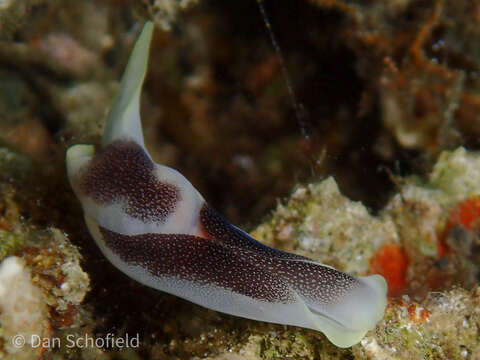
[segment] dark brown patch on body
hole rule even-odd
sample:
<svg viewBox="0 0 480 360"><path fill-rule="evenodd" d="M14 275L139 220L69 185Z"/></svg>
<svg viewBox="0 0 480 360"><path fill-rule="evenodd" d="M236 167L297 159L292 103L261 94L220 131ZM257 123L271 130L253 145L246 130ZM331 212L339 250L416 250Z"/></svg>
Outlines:
<svg viewBox="0 0 480 360"><path fill-rule="evenodd" d="M137 144L131 141L115 141L94 157L83 175L81 185L86 194L92 197L98 202L108 204L118 201L125 201L125 212L131 217L145 221L164 221L175 209L177 203L180 199L179 190L174 186L159 182L153 174L154 164L142 148Z"/></svg>
<svg viewBox="0 0 480 360"><path fill-rule="evenodd" d="M360 285L356 278L348 274L322 265L302 256L286 252L266 246L244 232L235 227L219 213L205 203L200 212L200 221L204 232L218 241L229 246L247 249L252 252L260 263L265 263L268 258L268 270L282 278L305 299L326 304L333 302L345 295L349 290Z"/></svg>
<svg viewBox="0 0 480 360"><path fill-rule="evenodd" d="M207 234L209 238L211 238L231 246L247 248L247 249L260 251L261 253L274 255L279 258L290 259L307 259L299 255L298 255L278 250L267 246L261 243L243 231L233 226L230 222L214 209L207 204L204 204L200 212L200 222L203 232Z"/></svg>
<svg viewBox="0 0 480 360"><path fill-rule="evenodd" d="M210 240L190 235L174 234L146 234L131 236L115 233L100 227L101 232L107 246L125 262L131 265L139 265L146 269L154 276L160 277L169 276L191 281L200 284L214 284L218 286L246 296L265 301L287 303L294 300L288 285L274 274L265 271L263 264L259 264L249 251L244 251L225 246Z"/></svg>

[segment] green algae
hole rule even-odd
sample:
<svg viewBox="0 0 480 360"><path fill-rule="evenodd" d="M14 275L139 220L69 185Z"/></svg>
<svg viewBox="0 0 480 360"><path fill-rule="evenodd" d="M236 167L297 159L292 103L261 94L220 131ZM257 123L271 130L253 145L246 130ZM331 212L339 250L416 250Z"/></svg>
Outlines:
<svg viewBox="0 0 480 360"><path fill-rule="evenodd" d="M23 246L25 242L25 237L20 234L12 234L10 231L0 230L0 260L5 258L18 252Z"/></svg>

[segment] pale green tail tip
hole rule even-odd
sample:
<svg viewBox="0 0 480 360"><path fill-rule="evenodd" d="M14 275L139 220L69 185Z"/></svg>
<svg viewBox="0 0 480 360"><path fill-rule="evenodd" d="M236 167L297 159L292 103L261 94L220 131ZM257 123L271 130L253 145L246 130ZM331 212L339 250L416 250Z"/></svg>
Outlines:
<svg viewBox="0 0 480 360"><path fill-rule="evenodd" d="M140 114L140 98L141 90L148 67L149 50L154 26L152 22L147 21L132 51L125 71L122 78L120 91L116 98L113 106L108 117L106 126L102 142L102 148L115 140L124 139L133 140L144 148L144 143L141 125Z"/></svg>

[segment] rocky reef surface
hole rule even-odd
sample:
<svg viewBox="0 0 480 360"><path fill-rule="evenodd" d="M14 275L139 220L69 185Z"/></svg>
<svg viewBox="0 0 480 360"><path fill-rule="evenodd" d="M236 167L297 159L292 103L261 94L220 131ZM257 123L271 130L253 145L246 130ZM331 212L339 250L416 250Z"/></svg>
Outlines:
<svg viewBox="0 0 480 360"><path fill-rule="evenodd" d="M0 359L436 359L480 359L480 291L478 286L480 257L480 110L479 83L480 5L471 1L356 0L263 1L284 57L302 113L297 119L284 84L281 64L272 46L255 2L144 0L0 0ZM348 349L337 349L321 333L293 327L262 323L220 314L145 287L124 276L104 259L87 233L79 205L66 181L64 150L73 143L98 143L125 62L143 21L149 17L157 24L142 105L147 147L156 161L179 169L211 203L236 224L245 225L257 239L269 245L309 257L357 275L381 273L389 283L389 302L384 319L358 344ZM139 336L138 346L78 346L87 338ZM13 341L17 334L28 340L21 347ZM45 341L42 347L32 342L32 333Z"/></svg>

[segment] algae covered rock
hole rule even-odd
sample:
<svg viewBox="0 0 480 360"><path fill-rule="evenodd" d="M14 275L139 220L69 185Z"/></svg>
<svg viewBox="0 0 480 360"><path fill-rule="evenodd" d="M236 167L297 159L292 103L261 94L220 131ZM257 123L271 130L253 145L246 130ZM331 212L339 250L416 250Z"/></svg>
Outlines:
<svg viewBox="0 0 480 360"><path fill-rule="evenodd" d="M479 332L480 310L480 291L478 285L470 291L458 288L443 292L432 292L422 301L418 303L405 296L400 299L393 301L387 309L384 319L379 324L376 332L368 335L362 340L361 344L352 349L356 359L469 359L477 359L480 355L480 341Z"/></svg>
<svg viewBox="0 0 480 360"><path fill-rule="evenodd" d="M480 218L479 186L480 154L460 148L454 151L442 153L427 180L422 180L417 177L406 178L399 182L399 191L377 216L372 216L362 204L353 202L341 194L332 178L297 189L286 203L278 205L270 220L258 227L252 234L270 245L291 249L325 263L360 274L379 273L385 276L389 284L389 292L392 297L385 316L375 331L369 332L364 340L352 348L352 355L359 359L403 359L410 358L453 359L479 356L478 319L479 296L478 289L478 238L475 234ZM472 238L468 245L462 243L467 235ZM307 334L307 343L311 345L311 334Z"/></svg>
<svg viewBox="0 0 480 360"><path fill-rule="evenodd" d="M429 177L429 181L434 188L441 190L445 193L443 201L439 199L446 206L466 199L470 197L480 196L480 158L477 152L468 152L465 148L461 147L454 151L441 153Z"/></svg>
<svg viewBox="0 0 480 360"><path fill-rule="evenodd" d="M253 234L263 242L276 246L285 246L302 254L354 274L364 274L368 272L370 259L375 251L385 242L398 243L399 241L394 222L387 218L381 219L372 216L363 204L353 201L342 195L335 180L330 177L323 181L298 188L292 195L286 204L278 206L270 221L256 229Z"/></svg>

